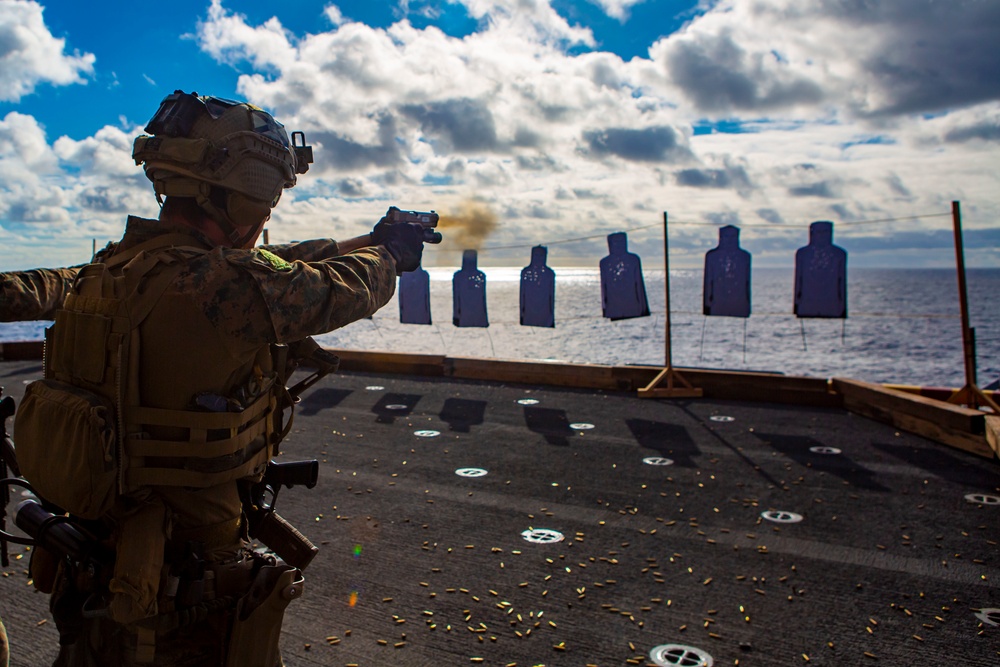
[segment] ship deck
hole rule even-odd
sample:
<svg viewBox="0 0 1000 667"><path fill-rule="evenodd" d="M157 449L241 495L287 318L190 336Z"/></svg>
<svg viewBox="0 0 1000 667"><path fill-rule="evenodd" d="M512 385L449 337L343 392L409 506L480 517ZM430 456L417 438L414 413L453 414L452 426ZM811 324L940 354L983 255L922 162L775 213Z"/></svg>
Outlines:
<svg viewBox="0 0 1000 667"><path fill-rule="evenodd" d="M1000 466L841 408L714 398L671 400L637 398L634 391L562 388L536 384L349 371L326 377L304 394L283 449L283 460L319 459L321 480L315 488L282 490L277 510L322 549L306 572L306 593L287 610L281 645L286 665L430 666L479 664L515 666L656 665L725 665L997 665L1000 657L1000 599L1000 491ZM47 600L27 583L27 555L15 545L15 560L0 579L0 612L9 630L14 667L51 664L58 636L47 612ZM19 402L25 383L41 375L39 361L0 363L0 385Z"/></svg>

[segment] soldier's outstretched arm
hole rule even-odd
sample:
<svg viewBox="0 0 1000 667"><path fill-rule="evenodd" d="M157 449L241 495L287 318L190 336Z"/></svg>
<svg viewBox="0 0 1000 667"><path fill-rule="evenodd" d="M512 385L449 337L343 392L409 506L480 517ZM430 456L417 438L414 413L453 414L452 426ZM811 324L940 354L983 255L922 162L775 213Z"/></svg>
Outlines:
<svg viewBox="0 0 1000 667"><path fill-rule="evenodd" d="M6 322L44 320L53 320L56 311L60 309L81 267L75 267L52 269L36 269L4 273L0 273L0 321Z"/></svg>
<svg viewBox="0 0 1000 667"><path fill-rule="evenodd" d="M360 249L376 245L373 241L371 234L364 234L347 240L337 241L330 239L319 239L287 244L263 245L259 248L267 250L287 261L296 261L313 262L350 253Z"/></svg>
<svg viewBox="0 0 1000 667"><path fill-rule="evenodd" d="M287 343L330 331L371 315L390 300L396 288L396 262L385 246L373 246L316 261L287 260L265 249L225 253L225 261L240 273L237 277L230 274L218 286L201 284L196 288L205 300L205 312L228 334L244 342L259 343L276 342ZM248 294L256 291L255 299L233 300L232 294ZM252 280L256 289L251 288L246 280Z"/></svg>

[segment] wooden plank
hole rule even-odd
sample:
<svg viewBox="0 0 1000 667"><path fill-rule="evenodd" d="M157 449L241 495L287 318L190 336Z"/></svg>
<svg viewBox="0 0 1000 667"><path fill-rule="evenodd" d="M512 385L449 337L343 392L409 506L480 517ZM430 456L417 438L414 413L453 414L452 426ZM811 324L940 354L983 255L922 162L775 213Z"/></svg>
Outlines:
<svg viewBox="0 0 1000 667"><path fill-rule="evenodd" d="M649 366L614 366L594 364L574 364L556 361L488 359L348 350L330 350L342 357L341 367L347 371L395 373L453 377L473 380L623 391L636 391L648 386L662 369ZM840 395L831 391L827 380L767 373L718 371L678 368L687 380L706 397L729 400L748 400L830 407L840 407Z"/></svg>
<svg viewBox="0 0 1000 667"><path fill-rule="evenodd" d="M568 364L560 362L505 360L493 360L458 357L449 357L445 363L445 374L457 378L491 381L598 389L619 389L617 382L612 374L613 367L609 366L585 364Z"/></svg>
<svg viewBox="0 0 1000 667"><path fill-rule="evenodd" d="M439 377L444 374L444 365L445 357L441 355L417 354L406 354L389 352L346 350L331 349L330 351L339 356L341 360L340 369L348 371L426 376Z"/></svg>
<svg viewBox="0 0 1000 667"><path fill-rule="evenodd" d="M852 395L844 398L844 407L850 411L875 420L890 424L895 427L961 450L986 458L993 458L994 452L984 435L970 433L950 428L934 421L898 411L888 411L877 405Z"/></svg>
<svg viewBox="0 0 1000 667"><path fill-rule="evenodd" d="M954 395L958 388L939 387L930 387L907 385L903 385L887 383L886 387L943 401L947 401ZM982 393L989 398L995 401L1000 401L1000 392L981 389Z"/></svg>
<svg viewBox="0 0 1000 667"><path fill-rule="evenodd" d="M638 391L648 386L662 370L654 367L610 366L591 364L571 364L559 362L478 359L473 358L447 358L445 375L467 379L613 390ZM840 396L831 391L827 380L766 373L747 373L677 368L687 380L706 397L733 400L749 400L831 407L840 407Z"/></svg>
<svg viewBox="0 0 1000 667"><path fill-rule="evenodd" d="M1000 456L1000 416L994 415L988 415L985 417L986 427L986 438L987 442L992 449L996 456Z"/></svg>
<svg viewBox="0 0 1000 667"><path fill-rule="evenodd" d="M654 388L650 389L642 388L638 390L638 396L645 398L700 398L704 396L703 390L699 388L673 387L675 388Z"/></svg>
<svg viewBox="0 0 1000 667"><path fill-rule="evenodd" d="M870 416L879 415L876 419L903 426L896 421L905 416L935 424L946 430L982 436L985 428L984 416L982 412L886 387L882 385L841 378L833 378L832 382L835 390L844 396L844 406L853 406L854 411L864 410Z"/></svg>
<svg viewBox="0 0 1000 667"><path fill-rule="evenodd" d="M722 371L684 370L685 377L696 386L703 388L707 397L731 400L747 400L831 407L840 407L840 396L831 391L828 380L824 379L764 373L737 373Z"/></svg>
<svg viewBox="0 0 1000 667"><path fill-rule="evenodd" d="M986 423L985 415L981 412L874 384L834 377L832 382L835 389L844 395L844 407L853 412L985 458L994 458L995 452L984 432Z"/></svg>
<svg viewBox="0 0 1000 667"><path fill-rule="evenodd" d="M771 402L826 407L840 407L841 397L832 391L827 379L790 376L773 373L720 371L686 368L677 368L694 387L702 389L704 397L716 399ZM656 370L651 367L614 367L613 373L622 389L635 390L647 386L655 376Z"/></svg>

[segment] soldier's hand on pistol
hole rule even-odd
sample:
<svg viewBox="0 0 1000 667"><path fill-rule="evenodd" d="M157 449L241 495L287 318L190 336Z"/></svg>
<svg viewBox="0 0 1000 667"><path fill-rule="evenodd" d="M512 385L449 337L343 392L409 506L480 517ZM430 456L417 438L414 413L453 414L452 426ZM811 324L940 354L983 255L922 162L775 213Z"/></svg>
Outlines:
<svg viewBox="0 0 1000 667"><path fill-rule="evenodd" d="M388 221L386 217L382 217L370 233L371 245L384 245L388 236L388 231L392 224Z"/></svg>
<svg viewBox="0 0 1000 667"><path fill-rule="evenodd" d="M412 223L386 225L383 235L385 240L382 244L395 259L397 275L417 269L420 265L422 256L423 244L425 240L425 230L420 224Z"/></svg>
<svg viewBox="0 0 1000 667"><path fill-rule="evenodd" d="M371 245L384 245L388 237L389 230L393 227L399 225L390 222L386 217L382 217L370 233ZM431 228L420 226L424 243L430 243L434 244L441 243L442 239L442 234Z"/></svg>

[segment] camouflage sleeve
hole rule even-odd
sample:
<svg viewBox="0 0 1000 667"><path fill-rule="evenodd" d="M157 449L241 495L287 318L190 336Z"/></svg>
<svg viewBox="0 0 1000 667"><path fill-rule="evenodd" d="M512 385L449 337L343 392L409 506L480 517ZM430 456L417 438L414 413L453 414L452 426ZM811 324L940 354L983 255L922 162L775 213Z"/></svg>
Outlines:
<svg viewBox="0 0 1000 667"><path fill-rule="evenodd" d="M256 323L252 329L247 326L247 316L230 318L235 328L225 333L245 339L259 335L255 343L274 342L293 342L309 336L324 333L371 315L390 300L395 291L396 282L395 261L382 246L363 249L344 255L311 262L297 261L289 262L266 249L227 252L225 256L229 264L239 269L241 274L252 277L270 321L266 332ZM251 312L256 311L257 305L250 305Z"/></svg>
<svg viewBox="0 0 1000 667"><path fill-rule="evenodd" d="M54 318L56 310L60 309L81 267L59 268L57 269L37 269L0 274L0 321L6 322L44 320L50 320Z"/></svg>
<svg viewBox="0 0 1000 667"><path fill-rule="evenodd" d="M259 249L266 250L289 262L297 261L308 262L319 262L329 258L336 257L341 254L337 242L331 239L318 239L295 243L259 246Z"/></svg>

